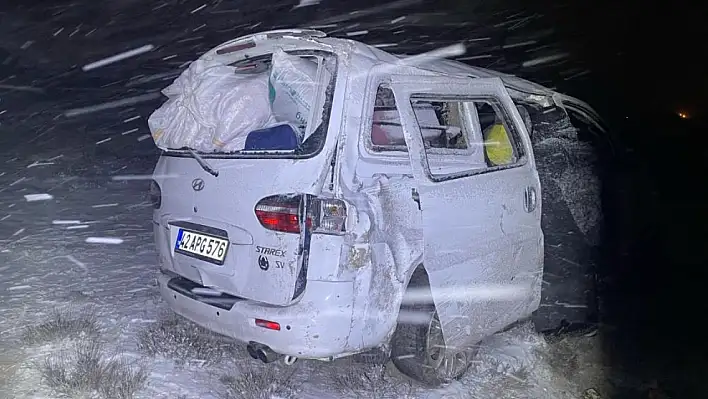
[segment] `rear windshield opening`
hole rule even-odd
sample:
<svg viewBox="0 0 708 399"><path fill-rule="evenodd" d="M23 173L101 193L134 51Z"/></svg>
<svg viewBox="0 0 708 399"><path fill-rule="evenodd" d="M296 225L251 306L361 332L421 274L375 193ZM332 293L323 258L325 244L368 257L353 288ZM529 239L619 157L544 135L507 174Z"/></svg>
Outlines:
<svg viewBox="0 0 708 399"><path fill-rule="evenodd" d="M330 116L336 78L337 62L336 55L325 51L307 50L287 51L278 50L274 53L247 58L229 65L237 76L251 77L267 83L267 93L257 93L258 96L267 96L271 108L265 111L262 107L244 112L237 107L218 104L209 106L225 109L236 109L236 113L246 115L246 124L240 115L230 122L228 117L219 117L219 124L224 121L226 126L249 126L248 129L233 130L223 129L233 141L223 144L223 148L215 148L209 151L191 146L182 146L164 151L165 155L180 156L189 156L192 151L205 158L309 158L320 152L324 145ZM225 140L214 139L220 146ZM258 85L259 90L265 85ZM234 104L239 101L235 97ZM228 97L228 92L223 97Z"/></svg>

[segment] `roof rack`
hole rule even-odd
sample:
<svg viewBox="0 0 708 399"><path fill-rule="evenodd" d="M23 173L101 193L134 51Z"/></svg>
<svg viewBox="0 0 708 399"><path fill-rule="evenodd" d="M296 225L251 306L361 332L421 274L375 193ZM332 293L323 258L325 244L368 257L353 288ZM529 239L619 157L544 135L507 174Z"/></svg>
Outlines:
<svg viewBox="0 0 708 399"><path fill-rule="evenodd" d="M328 36L324 32L310 29L281 29L255 33L243 36L229 41L218 46L216 50L216 54L224 54L233 52L248 48L255 47L257 41L278 39L286 37L301 38L320 38Z"/></svg>
<svg viewBox="0 0 708 399"><path fill-rule="evenodd" d="M243 36L228 42L231 43L251 39L255 40L274 39L285 37L309 38L314 37L327 37L326 33L317 30L307 29L282 29L278 30L274 30L255 33Z"/></svg>

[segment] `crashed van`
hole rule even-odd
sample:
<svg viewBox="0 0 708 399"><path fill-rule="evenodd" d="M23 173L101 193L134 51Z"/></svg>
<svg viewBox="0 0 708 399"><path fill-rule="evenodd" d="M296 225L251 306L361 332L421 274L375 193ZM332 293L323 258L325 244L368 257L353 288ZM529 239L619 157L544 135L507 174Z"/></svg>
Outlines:
<svg viewBox="0 0 708 399"><path fill-rule="evenodd" d="M151 183L154 232L160 263L159 285L162 296L173 311L202 326L247 344L248 354L267 363L282 358L289 365L299 358L327 360L379 350L387 355L403 373L426 384L437 385L461 376L470 365L475 346L488 336L531 317L546 329L591 317L594 275L572 258L578 247L591 254L601 217L592 169L592 155L568 116L572 114L594 133L605 128L588 105L528 81L426 54L404 58L355 41L329 37L315 30L281 30L250 35L221 44L199 58L207 65L230 68L226 75L262 79L249 82L270 97L271 115L262 124L237 134L239 143L226 149L222 139L211 149L160 141L170 130L150 127L162 152ZM278 93L272 86L275 53L308 61L314 66L306 96L290 88L287 93L310 102L293 116L295 120L279 120ZM566 261L548 263L544 227L546 200L559 210L554 242L568 235L579 242L552 247L573 253L556 254ZM504 129L509 140L505 158L491 162L489 149L499 144L484 137L493 126ZM538 165L548 165L549 199ZM220 129L205 122L200 137ZM256 107L264 101L248 99L239 106ZM186 124L199 125L205 114ZM239 110L216 115L226 119Z"/></svg>

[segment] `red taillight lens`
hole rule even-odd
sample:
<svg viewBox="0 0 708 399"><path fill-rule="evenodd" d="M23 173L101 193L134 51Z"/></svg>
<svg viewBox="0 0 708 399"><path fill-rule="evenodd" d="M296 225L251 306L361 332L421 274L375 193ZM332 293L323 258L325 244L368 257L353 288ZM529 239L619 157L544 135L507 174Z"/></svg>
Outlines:
<svg viewBox="0 0 708 399"><path fill-rule="evenodd" d="M271 210L257 209L255 212L262 225L268 229L278 231L292 233L299 233L300 229L298 215L289 213L289 210Z"/></svg>
<svg viewBox="0 0 708 399"><path fill-rule="evenodd" d="M273 196L265 198L258 202L255 208L255 213L260 223L267 229L280 232L293 233L300 233L300 216L299 218L301 196ZM308 226L312 221L308 218Z"/></svg>
<svg viewBox="0 0 708 399"><path fill-rule="evenodd" d="M280 331L280 327L279 323L261 319L255 319L255 323L257 326L272 330L279 331Z"/></svg>

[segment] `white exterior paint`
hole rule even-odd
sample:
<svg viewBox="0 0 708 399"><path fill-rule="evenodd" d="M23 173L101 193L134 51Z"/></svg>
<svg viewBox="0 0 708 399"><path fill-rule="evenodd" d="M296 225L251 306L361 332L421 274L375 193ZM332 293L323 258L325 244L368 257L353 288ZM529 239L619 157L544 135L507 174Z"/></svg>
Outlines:
<svg viewBox="0 0 708 399"><path fill-rule="evenodd" d="M469 346L534 311L538 307L543 263L543 237L540 227L540 186L526 127L510 97L549 105L554 92L514 77L441 60L422 66L401 65L398 57L356 41L328 38L310 31L277 31L253 35L223 43L200 58L228 63L271 52L275 48L328 51L338 55L336 82L326 139L322 151L309 159L230 159L208 154L202 155L219 174L217 178L205 172L194 158L163 155L155 170L155 180L162 189L162 207L154 212L155 235L164 274L160 279L161 292L174 311L208 328L241 341L262 343L283 354L307 358L335 358L387 344L394 330L402 297L413 270L422 264L429 274L431 288L448 346ZM515 166L441 181L432 181L426 170L427 161L407 97L426 91L434 95L491 96L500 102L521 137L525 155ZM270 195L298 193L343 199L348 206L346 235L312 235L308 246L304 235L277 233L264 229L255 218L254 207L259 200ZM375 90L384 81L391 82L402 117L409 154L371 153L364 139L370 128ZM177 223L183 221L225 230L231 243L225 264L218 266L173 252ZM176 275L242 298L229 310L220 309L177 293L166 285ZM285 268L263 271L258 267L256 246L285 250ZM537 194L537 207L530 213L524 210L524 193L530 186ZM295 282L306 264L307 286L302 294L293 298ZM217 55L217 50L253 40L257 46L227 54ZM254 324L255 317L281 323L281 331L269 331ZM196 193L190 183L199 177L205 181L205 189ZM412 189L419 191L421 210L411 197Z"/></svg>

